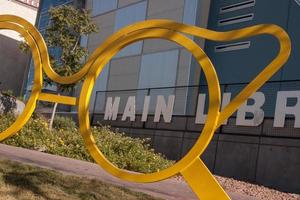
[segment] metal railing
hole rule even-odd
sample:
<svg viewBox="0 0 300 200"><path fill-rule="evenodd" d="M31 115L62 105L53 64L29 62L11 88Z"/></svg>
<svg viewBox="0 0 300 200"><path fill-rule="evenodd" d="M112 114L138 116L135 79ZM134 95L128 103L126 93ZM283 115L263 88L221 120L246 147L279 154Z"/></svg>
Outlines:
<svg viewBox="0 0 300 200"><path fill-rule="evenodd" d="M105 111L106 101L108 97L120 97L119 112L118 110L119 115L122 115L129 96L135 96L136 102L136 115L141 117L145 96L150 96L149 116L154 115L156 103L156 97L160 95L164 96L167 104L169 94L175 96L175 100L172 118L180 117L195 118L196 114L198 99L198 94L201 93L207 94L207 85L197 85L195 86L184 86L168 87L150 88L134 89L102 91L97 91L92 111L92 117L91 122L94 123L94 116L104 115ZM257 127L248 127L236 126L235 122L236 114L233 114L226 126L221 127L223 133L230 134L255 135L263 135L273 137L283 137L300 138L300 128L293 128L294 120L294 116L286 116L286 126L283 128L274 128L273 123L276 101L277 92L283 90L300 90L300 81L287 81L283 82L277 81L273 81L265 84L259 91L264 93L266 98L264 105L262 107L265 116L262 124ZM223 84L221 87L221 93L231 93L231 99L248 84ZM206 113L208 105L208 95L206 95L204 113ZM177 131L191 131L185 128ZM247 113L246 117L252 117L251 113Z"/></svg>

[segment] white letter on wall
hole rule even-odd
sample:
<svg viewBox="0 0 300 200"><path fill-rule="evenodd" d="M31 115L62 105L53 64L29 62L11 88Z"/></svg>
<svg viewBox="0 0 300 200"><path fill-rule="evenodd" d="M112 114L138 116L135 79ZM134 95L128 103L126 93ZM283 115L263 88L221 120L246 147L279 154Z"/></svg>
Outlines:
<svg viewBox="0 0 300 200"><path fill-rule="evenodd" d="M199 94L198 96L198 100L197 107L196 116L195 123L198 124L204 124L206 120L207 115L205 113L204 115L204 110L205 104L206 94Z"/></svg>
<svg viewBox="0 0 300 200"><path fill-rule="evenodd" d="M164 97L165 96L159 95L157 97L157 103L156 107L155 112L154 122L159 122L161 114L163 115L164 120L166 123L170 123L172 118L174 103L175 99L175 95L170 95L168 98L168 105L166 105Z"/></svg>
<svg viewBox="0 0 300 200"><path fill-rule="evenodd" d="M120 97L115 97L114 103L112 103L112 97L108 97L107 100L106 104L104 120L115 120L117 119L118 109L119 109Z"/></svg>
<svg viewBox="0 0 300 200"><path fill-rule="evenodd" d="M135 107L136 109L135 102L135 96L129 96L125 107L123 115L121 120L124 121L129 117L130 119L130 121L135 121Z"/></svg>
<svg viewBox="0 0 300 200"><path fill-rule="evenodd" d="M207 116L208 115L204 114L204 110L206 94L199 94L198 98L197 109L195 123L198 124L205 124L205 123ZM226 107L229 103L231 98L231 93L225 93L223 94L222 103L222 109ZM228 121L229 120L227 120L223 122L222 125L226 125Z"/></svg>
<svg viewBox="0 0 300 200"><path fill-rule="evenodd" d="M295 117L295 122L294 127L296 128L300 128L300 105L299 101L300 97L300 91L279 91L277 94L277 98L275 112L274 123L274 127L284 127L286 114L287 116L288 114L296 116ZM293 106L287 106L287 99L290 98L296 98L297 100L296 104Z"/></svg>
<svg viewBox="0 0 300 200"><path fill-rule="evenodd" d="M247 105L247 101L239 108L237 112L236 125L245 126L258 126L263 122L264 116L264 112L261 108L265 102L265 95L261 92L256 92L249 98L254 100L254 104L250 105ZM253 114L253 118L249 119L246 119L246 113L251 113Z"/></svg>
<svg viewBox="0 0 300 200"><path fill-rule="evenodd" d="M150 96L145 96L143 108L142 118L141 120L142 122L146 122L147 120L149 110L150 100Z"/></svg>

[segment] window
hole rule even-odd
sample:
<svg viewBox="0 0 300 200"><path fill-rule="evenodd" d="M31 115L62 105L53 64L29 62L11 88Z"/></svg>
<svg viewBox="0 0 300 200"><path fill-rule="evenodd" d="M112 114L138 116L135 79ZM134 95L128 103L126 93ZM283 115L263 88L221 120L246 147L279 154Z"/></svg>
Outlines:
<svg viewBox="0 0 300 200"><path fill-rule="evenodd" d="M109 64L107 64L103 69L97 78L92 94L90 104L90 108L91 112L95 107L95 111L98 112L104 112L105 102L106 97L106 93L104 92L107 88L108 74L109 68Z"/></svg>
<svg viewBox="0 0 300 200"><path fill-rule="evenodd" d="M92 14L93 16L98 15L102 13L110 11L117 8L117 0L93 0L93 7Z"/></svg>
<svg viewBox="0 0 300 200"><path fill-rule="evenodd" d="M86 48L88 45L88 36L86 35L82 35L84 36L81 36L80 40L80 44L81 46Z"/></svg>
<svg viewBox="0 0 300 200"><path fill-rule="evenodd" d="M28 73L28 77L26 89L27 90L26 93L31 91L33 85L34 77L34 65L33 58L30 63L29 71Z"/></svg>
<svg viewBox="0 0 300 200"><path fill-rule="evenodd" d="M44 12L48 10L50 6L51 7L53 4L53 2L52 2L48 0L49 1L42 1L42 5L40 5L41 7L41 12Z"/></svg>
<svg viewBox="0 0 300 200"><path fill-rule="evenodd" d="M183 19L183 23L188 24L190 24L195 25L196 23L197 8L198 0L185 0L184 14Z"/></svg>
<svg viewBox="0 0 300 200"><path fill-rule="evenodd" d="M56 0L55 5L55 6L59 6L59 5L71 3L73 0Z"/></svg>
<svg viewBox="0 0 300 200"><path fill-rule="evenodd" d="M139 78L139 88L145 88L166 87L175 86L177 70L178 58L179 51L177 50L172 50L174 51L170 51L157 53L145 55L142 58L140 73Z"/></svg>
<svg viewBox="0 0 300 200"><path fill-rule="evenodd" d="M146 10L147 2L143 2L136 4L120 9L116 12L116 16L115 23L114 31L116 31L122 28L135 22L141 21L145 20L146 14ZM142 49L142 42L138 42L128 46L124 49L118 53L117 57L127 56L140 54Z"/></svg>
<svg viewBox="0 0 300 200"><path fill-rule="evenodd" d="M44 28L43 30L39 30L39 31L43 37L44 39L45 37L46 32Z"/></svg>
<svg viewBox="0 0 300 200"><path fill-rule="evenodd" d="M41 7L41 12L47 12L50 7L55 6L61 5L64 4L70 3L73 1L71 0L58 0L52 1L48 0L44 0L43 2L42 0L42 5L40 5Z"/></svg>
<svg viewBox="0 0 300 200"><path fill-rule="evenodd" d="M59 61L62 53L62 49L58 47L50 47L52 48L48 48L49 54L51 56L52 56Z"/></svg>
<svg viewBox="0 0 300 200"><path fill-rule="evenodd" d="M41 30L46 29L47 26L49 21L49 16L47 12L46 14L42 14L39 19L39 29Z"/></svg>

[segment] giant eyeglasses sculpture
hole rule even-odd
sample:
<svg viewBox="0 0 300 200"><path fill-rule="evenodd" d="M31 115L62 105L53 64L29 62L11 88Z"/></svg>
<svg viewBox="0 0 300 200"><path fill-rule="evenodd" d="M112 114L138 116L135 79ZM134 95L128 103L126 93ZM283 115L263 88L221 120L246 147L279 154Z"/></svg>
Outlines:
<svg viewBox="0 0 300 200"><path fill-rule="evenodd" d="M80 132L91 155L97 163L112 175L124 180L136 182L154 182L169 178L177 174L181 174L198 197L204 200L221 200L230 199L226 193L218 183L199 157L204 151L211 140L216 129L228 118L255 92L267 81L285 64L289 57L291 50L291 42L287 33L281 28L275 25L258 25L228 32L219 32L166 20L152 20L139 22L124 28L114 34L105 41L101 46L97 48L83 67L78 73L67 77L63 77L59 75L52 69L50 65L47 47L39 31L27 21L19 17L10 15L0 15L0 29L8 29L13 30L19 33L23 36L30 47L32 52L34 63L34 81L31 95L27 103L23 112L11 126L0 134L0 141L4 140L19 131L29 119L35 108L37 100L42 101L55 102L68 105L78 106L78 113ZM132 173L128 171L120 169L107 160L97 147L91 131L88 109L91 95L96 79L106 64L115 55L122 49L132 43L149 38L159 38L175 42L188 50L198 62L202 69L206 77L208 83L209 99L209 107L206 122L201 134L192 149L179 161L169 168L155 173L147 174ZM220 109L220 87L218 78L213 65L203 50L193 41L186 34L210 40L219 41L229 41L241 39L264 34L268 34L274 36L279 42L280 48L279 52L272 62L249 83L221 112ZM79 98L42 93L43 80L42 75L42 68L47 76L55 82L62 84L70 84L75 83L84 78L84 82L82 88Z"/></svg>

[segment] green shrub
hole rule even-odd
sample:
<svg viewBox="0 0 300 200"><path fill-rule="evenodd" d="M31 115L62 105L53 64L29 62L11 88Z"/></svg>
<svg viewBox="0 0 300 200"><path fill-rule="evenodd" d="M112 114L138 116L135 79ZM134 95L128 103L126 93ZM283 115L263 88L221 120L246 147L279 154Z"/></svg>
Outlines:
<svg viewBox="0 0 300 200"><path fill-rule="evenodd" d="M156 153L151 149L149 144L150 140L148 139L132 138L127 136L123 133L116 132L112 132L108 127L94 127L92 130L94 136L97 142L98 147L109 160L120 168L134 171L138 172L149 173L159 171L168 167L173 164L173 162L166 160L164 156L160 154Z"/></svg>
<svg viewBox="0 0 300 200"><path fill-rule="evenodd" d="M1 115L0 113L0 132L2 132L3 131L13 123L15 119L14 115L11 113L9 113L5 115Z"/></svg>
<svg viewBox="0 0 300 200"><path fill-rule="evenodd" d="M56 116L54 119L53 124L53 128L57 129L58 130L75 130L76 128L76 123L74 122L72 118L66 117Z"/></svg>
<svg viewBox="0 0 300 200"><path fill-rule="evenodd" d="M12 137L4 141L5 144L32 149L66 157L88 161L94 161L87 152L82 138L74 122L69 119L63 118L56 119L58 123L55 129L49 130L47 120L40 116L36 116L31 118L21 131ZM153 149L150 149L149 140L145 139L132 138L127 136L123 133L115 132L111 131L109 127L93 127L92 131L99 148L106 157L110 161L120 168L138 172L147 173L155 172L164 169L173 164L173 161L170 161L160 154L155 153ZM3 131L14 119L13 115L0 116L0 131ZM70 124L71 128L65 125Z"/></svg>
<svg viewBox="0 0 300 200"><path fill-rule="evenodd" d="M49 130L47 120L39 116L34 115L26 124L20 131L10 138L4 141L5 144L26 148L42 151L49 152L53 152L55 147L58 143L58 135L57 135ZM1 125L4 121L6 125L11 124L14 122L15 118L11 115L4 115L6 116L1 116L0 121ZM1 131L3 131L5 127L6 126L1 126Z"/></svg>

